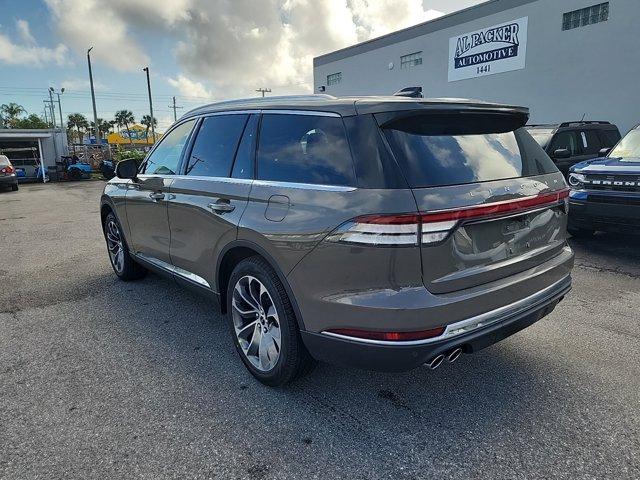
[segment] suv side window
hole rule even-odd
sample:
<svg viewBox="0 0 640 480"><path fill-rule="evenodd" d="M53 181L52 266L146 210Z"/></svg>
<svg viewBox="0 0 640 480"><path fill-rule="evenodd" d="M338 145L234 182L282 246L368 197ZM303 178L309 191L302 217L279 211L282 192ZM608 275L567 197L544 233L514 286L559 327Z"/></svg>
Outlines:
<svg viewBox="0 0 640 480"><path fill-rule="evenodd" d="M612 130L606 129L608 130L603 130L599 131L603 146L607 148L611 148L619 142L621 138L619 131L616 129L610 129Z"/></svg>
<svg viewBox="0 0 640 480"><path fill-rule="evenodd" d="M178 169L183 149L188 141L191 132L196 120L189 120L179 125L164 136L160 141L160 143L146 160L140 173L145 174L175 175Z"/></svg>
<svg viewBox="0 0 640 480"><path fill-rule="evenodd" d="M204 118L201 124L191 151L185 172L186 175L195 176L228 177L239 142L248 117L246 114L234 114L230 115L219 115Z"/></svg>
<svg viewBox="0 0 640 480"><path fill-rule="evenodd" d="M598 154L598 153L602 147L598 136L596 130L582 130L580 134L582 145L582 149L584 154Z"/></svg>
<svg viewBox="0 0 640 480"><path fill-rule="evenodd" d="M319 116L304 114L263 114L257 159L257 174L259 179L288 182L348 186L355 185L354 168L343 122L340 117Z"/></svg>
<svg viewBox="0 0 640 480"><path fill-rule="evenodd" d="M551 143L549 151L552 156L557 149L568 149L572 156L581 154L578 145L578 141L576 135L574 131L564 131L556 134L553 139Z"/></svg>

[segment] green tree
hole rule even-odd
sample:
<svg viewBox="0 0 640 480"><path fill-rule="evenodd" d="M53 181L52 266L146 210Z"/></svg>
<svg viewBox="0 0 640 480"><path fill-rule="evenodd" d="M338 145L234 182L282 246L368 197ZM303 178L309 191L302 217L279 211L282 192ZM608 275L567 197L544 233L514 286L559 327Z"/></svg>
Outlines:
<svg viewBox="0 0 640 480"><path fill-rule="evenodd" d="M29 129L44 129L52 127L40 117L36 114L29 114L26 118L22 119L19 118L12 121L12 128Z"/></svg>
<svg viewBox="0 0 640 480"><path fill-rule="evenodd" d="M157 119L154 117L152 122L150 115L144 115L140 123L146 127L145 132L145 136L148 144L149 142L149 131L153 123L154 130L156 126L157 128ZM153 140L154 144L155 142L155 137Z"/></svg>
<svg viewBox="0 0 640 480"><path fill-rule="evenodd" d="M12 102L8 104L2 104L0 107L0 115L3 119L3 122L6 126L13 127L13 123L23 114L27 111L20 105L16 103Z"/></svg>
<svg viewBox="0 0 640 480"><path fill-rule="evenodd" d="M97 119L98 126L98 130L100 133L100 137L104 138L108 132L111 126L110 122L107 121L101 118ZM96 129L94 122L90 122L91 129L92 129L94 133L95 135Z"/></svg>
<svg viewBox="0 0 640 480"><path fill-rule="evenodd" d="M120 110L115 113L115 121L119 127L124 126L128 136L130 144L133 145L133 139L132 141L129 125L134 123L135 119L133 114L134 113L128 110Z"/></svg>
<svg viewBox="0 0 640 480"><path fill-rule="evenodd" d="M90 126L85 116L79 113L74 113L68 115L67 126L70 131L74 128L76 129L77 137L77 143L82 143L84 136L84 132L81 130L85 130Z"/></svg>

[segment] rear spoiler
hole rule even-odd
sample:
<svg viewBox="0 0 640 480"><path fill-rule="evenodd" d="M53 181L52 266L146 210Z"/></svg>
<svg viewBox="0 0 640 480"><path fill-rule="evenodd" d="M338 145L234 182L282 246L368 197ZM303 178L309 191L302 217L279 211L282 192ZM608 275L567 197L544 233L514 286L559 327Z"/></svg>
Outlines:
<svg viewBox="0 0 640 480"><path fill-rule="evenodd" d="M469 134L478 129L487 129L487 133L497 133L511 131L525 126L529 118L529 112L527 108L515 107L481 107L454 105L448 105L444 108L422 108L379 113L374 115L381 128L397 126L403 129L412 130L408 127L412 120L420 120L414 123L429 127L431 125L442 134L446 134L447 124L462 132L469 129Z"/></svg>

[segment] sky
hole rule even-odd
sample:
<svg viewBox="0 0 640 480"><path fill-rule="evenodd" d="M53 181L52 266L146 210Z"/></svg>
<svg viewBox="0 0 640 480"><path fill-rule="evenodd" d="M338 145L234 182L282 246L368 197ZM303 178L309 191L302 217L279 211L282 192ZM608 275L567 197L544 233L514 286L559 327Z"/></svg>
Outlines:
<svg viewBox="0 0 640 480"><path fill-rule="evenodd" d="M257 96L256 88L270 88L273 95L313 93L312 57L429 20L483 1L479 0L135 0L0 0L0 104L14 102L24 105L28 112L42 115L48 87L66 88L61 100L64 118L71 113L81 113L92 119L86 52L93 45L91 55L98 117L111 121L117 110L131 109L137 120L149 112L144 66L150 69L154 113L161 132L173 122L172 97L176 98L178 116L192 108L212 101Z"/></svg>

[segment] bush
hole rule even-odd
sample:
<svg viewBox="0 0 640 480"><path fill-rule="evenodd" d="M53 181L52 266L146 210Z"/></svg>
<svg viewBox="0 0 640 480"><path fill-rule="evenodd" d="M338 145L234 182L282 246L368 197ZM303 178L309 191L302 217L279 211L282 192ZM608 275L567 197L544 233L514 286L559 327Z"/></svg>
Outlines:
<svg viewBox="0 0 640 480"><path fill-rule="evenodd" d="M122 160L127 159L134 159L139 166L144 160L146 154L144 152L137 150L131 150L119 149L114 156L116 163Z"/></svg>

